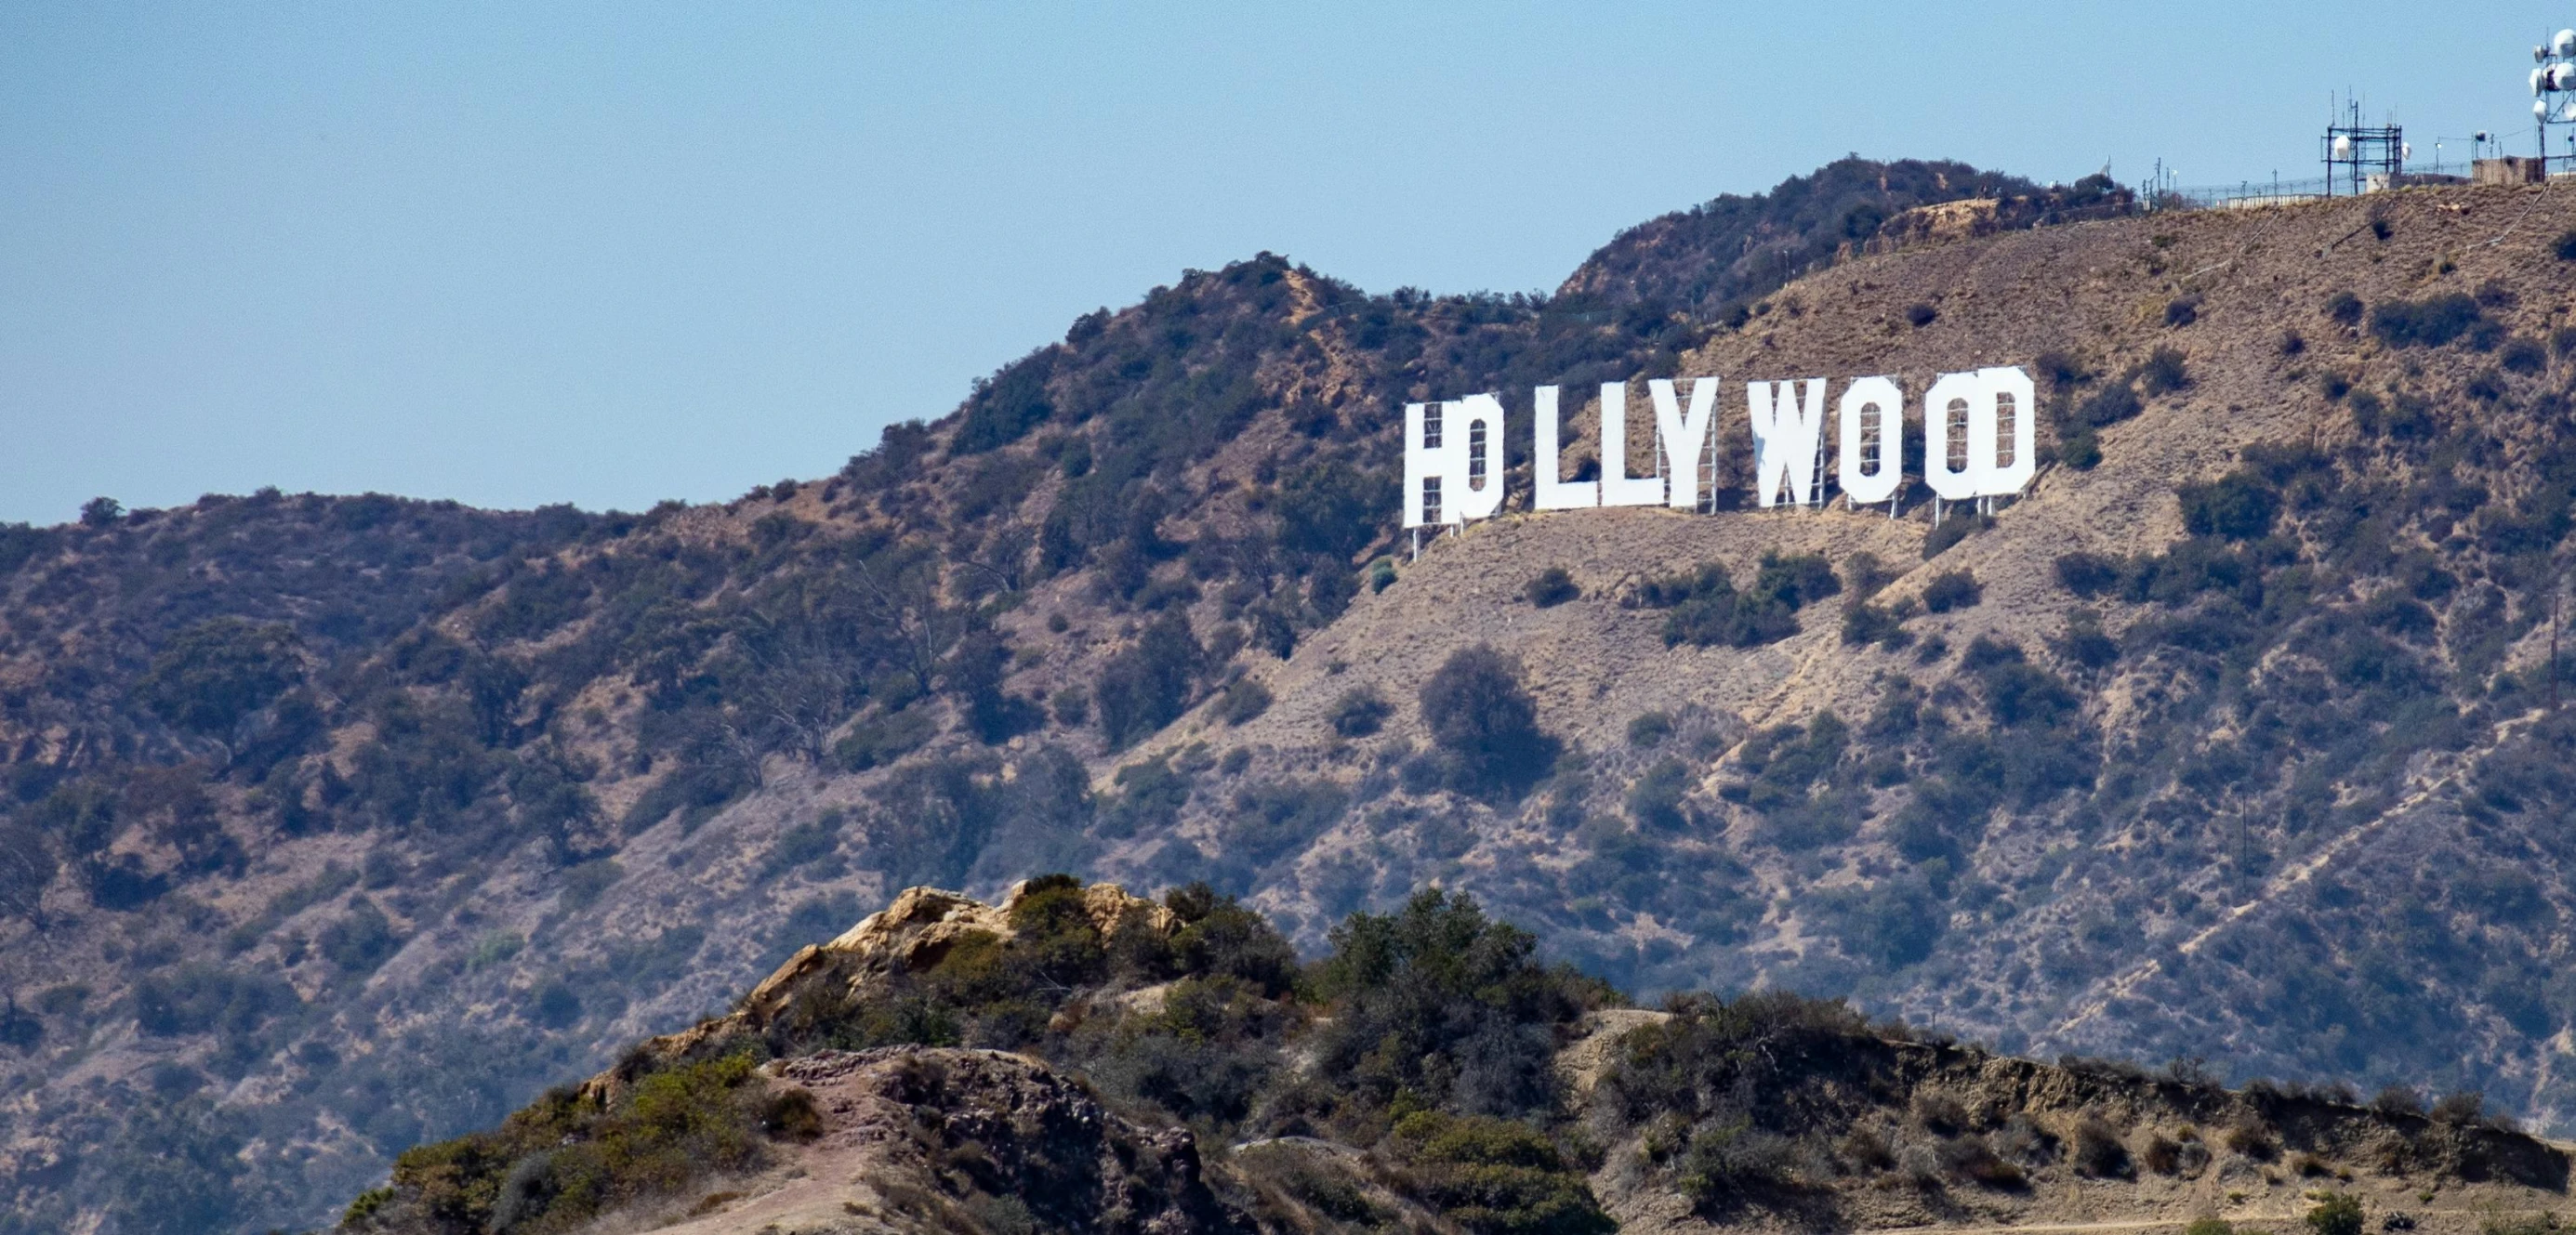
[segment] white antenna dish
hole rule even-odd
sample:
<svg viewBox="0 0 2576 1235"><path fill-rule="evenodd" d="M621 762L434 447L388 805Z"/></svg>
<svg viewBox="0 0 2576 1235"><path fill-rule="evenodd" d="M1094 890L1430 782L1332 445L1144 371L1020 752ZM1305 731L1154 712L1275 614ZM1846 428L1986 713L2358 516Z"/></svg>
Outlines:
<svg viewBox="0 0 2576 1235"><path fill-rule="evenodd" d="M2331 149L2336 158L2348 158L2353 152L2353 143L2348 136L2339 135L2333 138Z"/></svg>
<svg viewBox="0 0 2576 1235"><path fill-rule="evenodd" d="M2563 57L2576 53L2576 29L2562 29L2553 36L2550 46L2555 54Z"/></svg>
<svg viewBox="0 0 2576 1235"><path fill-rule="evenodd" d="M2550 70L2546 68L2536 68L2530 71L2529 78L2530 92L2535 96L2542 94L2550 78Z"/></svg>
<svg viewBox="0 0 2576 1235"><path fill-rule="evenodd" d="M2413 153L2411 143L2402 143L2400 149L2400 155L2401 161L2411 160Z"/></svg>

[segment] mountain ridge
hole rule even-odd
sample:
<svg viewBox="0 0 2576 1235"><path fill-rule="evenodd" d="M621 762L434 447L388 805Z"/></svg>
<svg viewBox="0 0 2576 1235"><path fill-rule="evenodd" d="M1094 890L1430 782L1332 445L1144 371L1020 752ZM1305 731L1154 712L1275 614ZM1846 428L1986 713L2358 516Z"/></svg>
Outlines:
<svg viewBox="0 0 2576 1235"><path fill-rule="evenodd" d="M2561 1120L2566 886L2542 818L2567 799L2556 718L2494 740L2548 690L2536 584L2566 528L2565 339L2548 238L2576 221L2545 192L2445 188L2275 212L2151 216L1870 246L1751 300L1740 324L1568 298L1369 296L1271 255L1185 278L997 372L947 421L897 426L838 476L637 515L489 515L448 504L260 495L1 535L0 730L9 758L0 930L10 946L6 1181L16 1229L205 1230L322 1209L358 1191L405 1145L498 1121L532 1093L725 1002L758 975L915 883L992 893L1042 869L1243 894L1311 951L1354 909L1395 905L1426 883L1470 890L1549 949L1633 990L1802 987L2022 1049L2227 1060L2231 1072L2487 1090L2550 1126ZM1908 382L2011 355L2040 374L2048 471L1990 524L1844 512L1518 514L1400 559L1393 527L1395 414L1403 401L1697 371L1764 378L1891 371ZM1560 761L1503 784L1422 720L1421 691L1454 653L1493 642ZM2324 851L2352 856L2188 954L2231 888ZM2398 814L2414 764L2458 749L2477 770ZM1578 596L1541 606L1529 585L1555 566ZM2084 1032L2046 1038L2066 1008L2097 1004ZM1527 441L1508 434L1506 459L1525 493Z"/></svg>

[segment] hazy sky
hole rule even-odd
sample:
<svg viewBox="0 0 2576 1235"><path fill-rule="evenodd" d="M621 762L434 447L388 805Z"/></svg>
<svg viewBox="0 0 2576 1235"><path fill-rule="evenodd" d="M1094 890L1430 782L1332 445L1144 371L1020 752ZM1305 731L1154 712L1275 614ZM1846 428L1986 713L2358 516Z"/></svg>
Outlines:
<svg viewBox="0 0 2576 1235"><path fill-rule="evenodd" d="M1268 248L1371 289L1547 289L1622 226L1729 191L1755 191L1843 154L1954 158L2046 180L2111 168L2125 183L2166 158L2188 183L2311 174L2330 92L2350 87L2406 124L2421 162L2481 127L2529 132L2529 46L2576 16L2576 4L2165 4L1104 6L249 4L134 7L13 0L0 7L0 520L63 521L93 494L153 507L262 486L604 508L732 497L757 482L828 474L890 420L948 412L978 374L1055 337L1075 314Z"/></svg>

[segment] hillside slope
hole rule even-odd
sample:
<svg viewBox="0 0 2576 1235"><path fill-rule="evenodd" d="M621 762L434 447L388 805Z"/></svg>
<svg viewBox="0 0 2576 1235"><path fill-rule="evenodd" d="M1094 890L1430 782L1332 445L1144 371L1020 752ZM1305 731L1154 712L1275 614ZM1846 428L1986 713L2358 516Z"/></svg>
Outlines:
<svg viewBox="0 0 2576 1235"><path fill-rule="evenodd" d="M204 1230L317 1220L406 1146L494 1123L545 1085L703 1014L782 959L916 882L984 893L1050 868L1244 894L1312 951L1341 917L1439 882L1537 929L1542 946L1634 991L1781 985L1977 1035L2013 1052L2209 1058L2224 1074L2484 1090L2497 1107L2564 1127L2569 885L2559 871L2568 731L2549 707L2547 587L2567 524L2565 270L2551 250L2576 205L2544 191L2448 189L2283 211L2145 217L1894 246L1759 294L1738 328L1637 302L1367 295L1273 256L1190 276L1000 371L949 419L898 428L838 476L640 516L488 515L429 504L264 495L7 536L0 734L12 792L0 824L4 1230ZM1702 373L1744 378L1901 376L2015 361L2042 371L2050 466L1990 527L1853 511L1513 513L1398 561L1393 492L1401 402L1497 389L1518 417L1532 384ZM1494 775L1422 722L1419 694L1455 654L1486 643L1516 659L1544 750ZM1560 566L1579 596L1539 608L1527 585ZM1745 455L1740 403L1720 408L1730 467Z"/></svg>
<svg viewBox="0 0 2576 1235"><path fill-rule="evenodd" d="M770 1231L1459 1231L1490 1235L1772 1227L1815 1229L2171 1228L2294 1223L2314 1211L2387 1230L2541 1229L2566 1192L2566 1154L2449 1099L2428 1114L2393 1096L2365 1108L2346 1097L2257 1086L2230 1093L2188 1067L2157 1075L2095 1059L2040 1065L1861 1020L1841 1005L1778 995L1675 997L1662 1012L1627 1008L1587 979L1532 963L1528 936L1436 891L1340 924L1328 955L1300 974L1284 964L1286 943L1258 918L1195 887L1155 903L1055 876L1015 886L998 907L919 887L838 939L804 950L721 1017L638 1047L609 1072L554 1092L496 1128L403 1154L390 1186L359 1198L340 1229L394 1235L657 1229L716 1235Z"/></svg>

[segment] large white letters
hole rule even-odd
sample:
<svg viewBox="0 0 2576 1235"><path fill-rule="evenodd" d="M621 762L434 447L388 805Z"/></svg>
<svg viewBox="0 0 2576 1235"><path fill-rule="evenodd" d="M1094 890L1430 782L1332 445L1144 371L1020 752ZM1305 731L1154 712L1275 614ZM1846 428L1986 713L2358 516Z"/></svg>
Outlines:
<svg viewBox="0 0 2576 1235"><path fill-rule="evenodd" d="M1839 485L1854 504L1870 504L1890 499L1902 485L1903 395L1894 381L1884 375L1858 379L1845 390L1839 405L1840 432Z"/></svg>
<svg viewBox="0 0 2576 1235"><path fill-rule="evenodd" d="M1490 518L1500 510L1505 490L1503 460L1504 410L1494 394L1478 394L1452 403L1449 431L1455 438L1454 464L1458 490L1455 521Z"/></svg>
<svg viewBox="0 0 2576 1235"><path fill-rule="evenodd" d="M2020 367L2002 367L1942 375L1925 394L1925 480L1940 497L1953 501L2017 493L2033 476L2035 383ZM2010 399L2011 425L2008 439L2001 434L2004 399Z"/></svg>
<svg viewBox="0 0 2576 1235"><path fill-rule="evenodd" d="M1601 408L1601 459L1600 502L1602 506L1643 506L1661 504L1665 499L1665 486L1661 478L1651 476L1631 478L1626 475L1627 455L1625 401L1625 383L1603 383L1600 388Z"/></svg>
<svg viewBox="0 0 2576 1235"><path fill-rule="evenodd" d="M1447 473L1439 403L1406 403L1403 446L1403 527L1410 529L1446 521L1446 503L1441 489Z"/></svg>
<svg viewBox="0 0 2576 1235"><path fill-rule="evenodd" d="M1594 481L1560 482L1559 387L1551 385L1535 388L1534 440L1535 508L1542 511L1590 508L1599 505L1598 485Z"/></svg>
<svg viewBox="0 0 2576 1235"><path fill-rule="evenodd" d="M1819 444L1824 421L1825 380L1820 378L1803 382L1803 404L1791 391L1796 382L1748 382L1748 403L1755 448L1758 505L1766 508L1773 505L1783 478L1790 482L1792 503L1803 505L1811 500L1815 486Z"/></svg>
<svg viewBox="0 0 2576 1235"><path fill-rule="evenodd" d="M1505 492L1501 451L1504 416L1499 400L1489 393L1446 402L1405 405L1404 527L1413 528L1490 517L1499 510Z"/></svg>
<svg viewBox="0 0 2576 1235"><path fill-rule="evenodd" d="M1658 475L1630 476L1626 382L1600 385L1599 481L1566 481L1561 474L1561 391L1554 385L1534 388L1531 509L1542 511L1669 504L1674 509L1696 509L1707 496L1703 474L1712 480L1719 378L1650 379ZM2022 368L2008 365L1940 375L1923 394L1923 478L1941 499L1956 502L2020 493L2035 475L2036 384ZM1498 396L1487 392L1445 402L1407 403L1404 416L1403 527L1460 525L1499 514L1506 497L1505 411ZM1819 503L1825 494L1826 379L1747 383L1748 424L1754 444L1753 478L1758 506ZM1835 425L1839 489L1855 506L1890 501L1904 489L1906 459L1905 394L1892 376L1853 379L1841 393Z"/></svg>
<svg viewBox="0 0 2576 1235"><path fill-rule="evenodd" d="M1663 446L1671 509L1695 509L1700 496L1698 483L1719 383L1717 378L1693 378L1688 413L1683 412L1672 380L1656 379L1648 382Z"/></svg>

